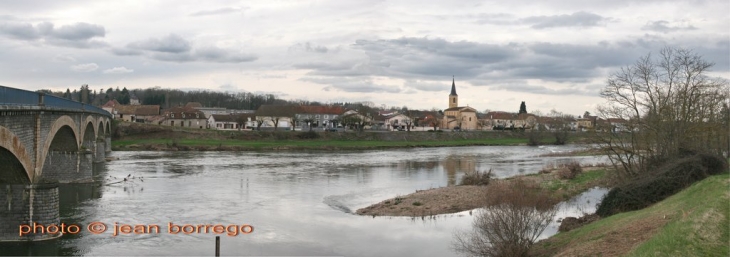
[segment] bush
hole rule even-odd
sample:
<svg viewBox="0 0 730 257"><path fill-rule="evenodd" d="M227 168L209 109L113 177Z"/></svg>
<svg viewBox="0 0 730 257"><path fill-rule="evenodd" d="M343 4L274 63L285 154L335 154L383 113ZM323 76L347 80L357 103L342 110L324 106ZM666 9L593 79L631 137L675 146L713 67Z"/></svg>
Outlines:
<svg viewBox="0 0 730 257"><path fill-rule="evenodd" d="M533 146L537 146L542 144L541 139L542 141L542 135L541 131L534 129L528 132L527 133L528 145Z"/></svg>
<svg viewBox="0 0 730 257"><path fill-rule="evenodd" d="M609 191L603 199L598 207L596 213L603 217L609 216L617 213L641 209L666 198L682 190L688 186L709 176L728 172L728 163L722 158L716 156L704 154L698 154L688 157L680 158L656 168L654 172L647 173Z"/></svg>
<svg viewBox="0 0 730 257"><path fill-rule="evenodd" d="M578 162L576 161L572 161L562 166L557 174L560 179L573 179L578 175L582 173L582 168Z"/></svg>
<svg viewBox="0 0 730 257"><path fill-rule="evenodd" d="M320 137L320 136L317 132L311 131L307 131L309 132L304 132L297 135L298 138L301 139L316 139Z"/></svg>
<svg viewBox="0 0 730 257"><path fill-rule="evenodd" d="M460 185L473 185L484 186L488 185L491 180L492 174L492 170L490 169L487 173L482 172L478 172L468 173L463 176L461 180Z"/></svg>
<svg viewBox="0 0 730 257"><path fill-rule="evenodd" d="M538 185L520 180L517 180L513 183L498 182L490 186L487 197L486 207L477 214L473 222L473 227L471 231L458 233L455 235L453 246L456 251L472 256L527 256L529 249L548 226L557 212L557 200L553 198Z"/></svg>

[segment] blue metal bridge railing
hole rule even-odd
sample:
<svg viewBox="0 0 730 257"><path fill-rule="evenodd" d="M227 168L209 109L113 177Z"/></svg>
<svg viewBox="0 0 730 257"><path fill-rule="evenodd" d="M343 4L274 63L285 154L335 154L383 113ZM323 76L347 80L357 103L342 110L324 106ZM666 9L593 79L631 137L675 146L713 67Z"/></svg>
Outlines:
<svg viewBox="0 0 730 257"><path fill-rule="evenodd" d="M51 108L78 110L95 113L108 116L112 115L104 109L92 105L79 102L42 93L13 88L2 86L0 86L0 105L31 106L41 106Z"/></svg>

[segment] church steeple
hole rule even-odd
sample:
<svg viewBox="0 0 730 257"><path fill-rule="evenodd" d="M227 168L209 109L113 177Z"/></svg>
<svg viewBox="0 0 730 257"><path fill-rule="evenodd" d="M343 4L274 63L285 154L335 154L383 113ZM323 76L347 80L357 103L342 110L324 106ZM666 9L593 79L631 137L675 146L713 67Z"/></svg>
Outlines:
<svg viewBox="0 0 730 257"><path fill-rule="evenodd" d="M456 93L455 84L455 80L452 76L452 85L451 92L449 96L449 108L459 107L458 106L458 96Z"/></svg>
<svg viewBox="0 0 730 257"><path fill-rule="evenodd" d="M457 96L456 90L455 87L455 81L453 75L452 77L452 86L450 96Z"/></svg>

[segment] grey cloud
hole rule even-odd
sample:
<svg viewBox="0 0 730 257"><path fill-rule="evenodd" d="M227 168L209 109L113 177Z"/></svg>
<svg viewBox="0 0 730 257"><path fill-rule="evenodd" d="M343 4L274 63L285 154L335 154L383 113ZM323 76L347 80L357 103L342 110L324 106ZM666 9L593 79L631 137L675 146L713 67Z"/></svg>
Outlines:
<svg viewBox="0 0 730 257"><path fill-rule="evenodd" d="M640 57L667 44L664 39L642 37L628 40L590 44L534 43L514 43L498 45L461 41L452 42L441 39L417 38L405 38L386 40L359 40L343 53L358 52L362 53L359 57L341 60L331 58L326 61L297 63L293 64L294 68L310 70L303 80L331 85L330 90L339 89L346 91L364 90L370 92L384 89L377 87L359 85L367 89L358 89L352 81L356 78L367 81L377 76L405 79L402 90L411 89L426 91L436 91L443 90L443 85L430 84L422 81L449 80L453 74L458 80L467 81L476 86L498 87L505 84L518 86L510 87L501 86L504 90L521 91L531 90L535 92L549 89L520 86L530 80L580 84L592 83L605 74L606 70L630 64ZM708 44L698 50L713 56L726 56L728 42L713 44ZM565 91L545 91L546 94L593 94L598 91L593 88L578 88ZM336 84L340 78L346 78L351 82ZM718 67L726 67L728 62L720 60ZM387 90L394 90L391 85Z"/></svg>
<svg viewBox="0 0 730 257"><path fill-rule="evenodd" d="M301 51L305 52L320 53L328 53L329 49L325 46L317 45L310 42L305 42L307 43L298 43L290 47L289 47L288 51L291 52Z"/></svg>
<svg viewBox="0 0 730 257"><path fill-rule="evenodd" d="M593 27L600 26L611 20L599 15L582 11L568 15L538 16L527 17L521 20L523 23L534 24L530 27L537 29L542 29L556 27Z"/></svg>
<svg viewBox="0 0 730 257"><path fill-rule="evenodd" d="M111 49L111 52L116 55L123 56L136 56L141 55L144 53L143 52L138 50L126 48L119 48L115 47Z"/></svg>
<svg viewBox="0 0 730 257"><path fill-rule="evenodd" d="M685 30L696 30L697 28L691 25L679 26L671 26L669 22L664 20L659 20L657 21L649 22L640 29L644 30L653 31L664 33L667 33L676 31Z"/></svg>
<svg viewBox="0 0 730 257"><path fill-rule="evenodd" d="M191 47L190 42L178 35L174 34L171 34L167 36L159 39L157 38L151 38L144 41L133 42L128 44L128 48L150 51L168 53L181 53L190 51Z"/></svg>
<svg viewBox="0 0 730 257"><path fill-rule="evenodd" d="M0 33L15 39L30 41L39 40L43 40L47 43L54 45L68 47L85 48L107 46L105 42L94 40L94 38L105 36L105 28L99 25L84 23L78 23L71 25L66 25L56 28L51 22L44 22L34 25L30 23L7 22L0 25Z"/></svg>
<svg viewBox="0 0 730 257"><path fill-rule="evenodd" d="M206 16L224 14L234 13L241 12L248 8L242 8L224 7L226 8L222 8L211 10L206 10L195 12L190 14L190 16Z"/></svg>
<svg viewBox="0 0 730 257"><path fill-rule="evenodd" d="M446 83L436 83L428 82L417 80L410 80L410 79L405 81L404 86L408 88L410 89L408 90L416 89L422 91L426 91L439 92L447 90L449 85Z"/></svg>
<svg viewBox="0 0 730 257"><path fill-rule="evenodd" d="M564 89L554 89L548 88L544 86L523 84L510 84L506 85L496 86L495 89L507 90L508 91L521 92L537 94L560 95L577 95L596 96L599 92L596 90L588 90L581 88L575 87Z"/></svg>
<svg viewBox="0 0 730 257"><path fill-rule="evenodd" d="M177 53L163 52L153 52L146 54L151 58L156 60L172 62L194 62L198 61L222 63L234 63L249 62L257 60L257 56L249 54L245 54L213 47L203 47L205 48L196 49L192 52Z"/></svg>
<svg viewBox="0 0 730 257"><path fill-rule="evenodd" d="M341 77L337 78L321 77L305 77L298 80L302 81L328 85L322 90L329 91L337 91L363 93L396 93L403 92L401 88L397 86L376 84L369 78L361 78Z"/></svg>
<svg viewBox="0 0 730 257"><path fill-rule="evenodd" d="M4 34L12 38L24 40L34 40L40 38L39 32L32 24L26 23L5 23L0 25L0 33Z"/></svg>
<svg viewBox="0 0 730 257"><path fill-rule="evenodd" d="M257 57L251 54L235 53L231 51L227 51L220 48L214 47L205 47L196 49L194 55L197 59L201 60L214 62L233 63L248 62L253 61L257 59Z"/></svg>
<svg viewBox="0 0 730 257"><path fill-rule="evenodd" d="M85 23L77 23L73 25L66 25L62 26L57 29L53 29L53 24L49 23L44 23L43 30L48 32L52 37L60 39L74 41L83 40L87 40L96 37L105 37L105 28L101 26L93 24Z"/></svg>
<svg viewBox="0 0 730 257"><path fill-rule="evenodd" d="M326 53L328 52L328 48L324 46L313 45L308 42L305 45L304 43L304 48L306 51L313 52L322 53Z"/></svg>

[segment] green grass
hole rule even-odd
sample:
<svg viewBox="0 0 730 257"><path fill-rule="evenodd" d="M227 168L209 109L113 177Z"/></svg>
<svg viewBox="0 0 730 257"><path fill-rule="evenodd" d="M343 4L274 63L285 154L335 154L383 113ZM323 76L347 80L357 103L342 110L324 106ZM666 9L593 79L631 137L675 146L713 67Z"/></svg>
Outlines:
<svg viewBox="0 0 730 257"><path fill-rule="evenodd" d="M517 138L499 138L497 139L480 139L437 141L391 141L369 140L289 140L274 141L264 140L259 141L237 140L196 139L184 139L174 140L168 139L146 139L116 140L112 142L112 146L117 149L127 147L131 145L172 145L173 143L184 146L228 146L257 149L278 148L282 147L312 149L341 148L347 149L370 148L407 147L457 146L482 145L515 145L527 143L525 139Z"/></svg>
<svg viewBox="0 0 730 257"><path fill-rule="evenodd" d="M606 169L600 169L596 170L588 171L583 172L575 177L574 179L568 180L555 179L547 182L549 183L543 186L548 189L552 191L556 191L560 189L563 189L571 191L576 189L583 190L593 186L606 176Z"/></svg>
<svg viewBox="0 0 730 257"><path fill-rule="evenodd" d="M658 255L689 256L730 256L730 221L729 217L730 209L730 192L727 188L730 184L730 177L726 174L711 177L702 181L674 196L658 204L655 208L674 210L672 221L663 227L660 232L633 251L629 256L654 256Z"/></svg>
<svg viewBox="0 0 730 257"><path fill-rule="evenodd" d="M632 235L621 235L624 230L647 221L660 219L668 222L648 239L629 252L627 256L729 256L730 228L730 193L728 189L730 185L730 175L723 174L710 177L656 204L644 209L630 212L622 213L608 217L571 231L560 233L545 241L540 242L534 246L534 250L543 254L553 255L568 247L592 244L612 244L601 239L617 233L622 236L630 237Z"/></svg>

